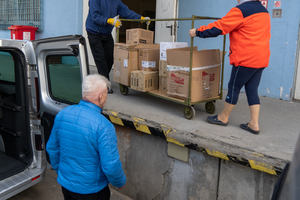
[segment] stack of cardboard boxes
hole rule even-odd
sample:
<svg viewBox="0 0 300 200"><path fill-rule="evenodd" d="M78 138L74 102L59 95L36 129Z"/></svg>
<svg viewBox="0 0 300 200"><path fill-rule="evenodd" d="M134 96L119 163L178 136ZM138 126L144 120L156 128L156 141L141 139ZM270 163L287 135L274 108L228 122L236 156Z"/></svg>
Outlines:
<svg viewBox="0 0 300 200"><path fill-rule="evenodd" d="M190 48L186 42L162 42L160 44L153 44L153 40L154 32L142 29L130 29L126 31L126 43L115 43L114 62L114 81L136 90L145 92L149 91L158 90L161 95L169 96L181 99L186 99L189 95L190 65ZM221 58L219 50L203 50L199 51L194 47L193 52L191 90L191 101L195 102L218 97L219 91L220 78Z"/></svg>
<svg viewBox="0 0 300 200"><path fill-rule="evenodd" d="M126 31L126 44L118 43L115 44L115 49L114 56L115 60L114 73L114 81L129 87L133 89L145 92L158 89L158 77L159 55L159 44L153 44L154 32L142 29L130 29Z"/></svg>
<svg viewBox="0 0 300 200"><path fill-rule="evenodd" d="M167 95L167 76L167 49L171 49L178 48L186 47L189 45L185 42L161 42L160 45L160 52L159 71L159 90L161 94L166 95Z"/></svg>

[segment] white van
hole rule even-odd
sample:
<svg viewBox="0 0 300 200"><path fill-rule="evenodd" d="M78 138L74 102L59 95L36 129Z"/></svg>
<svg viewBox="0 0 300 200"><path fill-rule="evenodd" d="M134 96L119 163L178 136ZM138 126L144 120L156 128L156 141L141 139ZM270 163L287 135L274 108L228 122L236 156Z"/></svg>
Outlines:
<svg viewBox="0 0 300 200"><path fill-rule="evenodd" d="M85 40L82 36L66 36L32 41L0 40L0 199L6 199L34 185L42 180L47 165L45 149L45 144L49 137L55 116L59 110L68 105L79 102L81 95L81 86L82 78L89 73L87 59Z"/></svg>

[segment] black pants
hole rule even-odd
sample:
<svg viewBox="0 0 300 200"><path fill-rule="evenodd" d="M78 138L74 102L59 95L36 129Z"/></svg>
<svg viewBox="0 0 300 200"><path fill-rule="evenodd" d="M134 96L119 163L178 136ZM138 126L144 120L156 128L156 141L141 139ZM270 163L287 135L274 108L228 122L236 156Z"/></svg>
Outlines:
<svg viewBox="0 0 300 200"><path fill-rule="evenodd" d="M264 68L251 68L239 66L235 67L236 66L232 66L232 70L230 80L228 86L228 93L225 101L230 104L236 105L237 103L240 91L243 86L245 87L246 94L249 106L260 104L260 102L258 94L258 89L262 74Z"/></svg>
<svg viewBox="0 0 300 200"><path fill-rule="evenodd" d="M62 191L65 200L109 200L110 198L110 190L108 186L107 186L101 190L97 193L87 194L82 194L74 193L68 190L63 187L62 186Z"/></svg>
<svg viewBox="0 0 300 200"><path fill-rule="evenodd" d="M114 43L113 39L111 34L106 35L100 34L96 34L88 32L88 38L92 53L97 67L98 73L104 76L109 79L109 74L111 70L113 63Z"/></svg>

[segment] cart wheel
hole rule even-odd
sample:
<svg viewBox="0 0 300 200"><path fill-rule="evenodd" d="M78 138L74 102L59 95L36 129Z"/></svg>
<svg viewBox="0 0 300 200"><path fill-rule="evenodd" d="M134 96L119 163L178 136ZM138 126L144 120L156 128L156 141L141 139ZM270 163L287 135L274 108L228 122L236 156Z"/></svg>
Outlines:
<svg viewBox="0 0 300 200"><path fill-rule="evenodd" d="M185 106L184 110L184 114L185 118L191 120L193 117L194 119L194 117L196 113L195 108L192 106Z"/></svg>
<svg viewBox="0 0 300 200"><path fill-rule="evenodd" d="M129 91L128 86L127 86L120 84L119 86L121 94L124 95L128 95Z"/></svg>
<svg viewBox="0 0 300 200"><path fill-rule="evenodd" d="M205 108L206 112L210 114L214 114L215 112L215 106L213 101L209 101L211 102L207 102L205 105Z"/></svg>

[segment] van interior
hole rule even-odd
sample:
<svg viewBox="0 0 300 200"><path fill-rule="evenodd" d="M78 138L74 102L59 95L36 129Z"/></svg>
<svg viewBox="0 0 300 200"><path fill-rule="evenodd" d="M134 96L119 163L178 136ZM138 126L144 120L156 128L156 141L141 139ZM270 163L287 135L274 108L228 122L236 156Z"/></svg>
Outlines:
<svg viewBox="0 0 300 200"><path fill-rule="evenodd" d="M25 66L23 54L14 49L6 50L0 50L0 181L12 176L25 170L29 166L32 161L32 148L29 123L28 100L26 83L27 83Z"/></svg>

